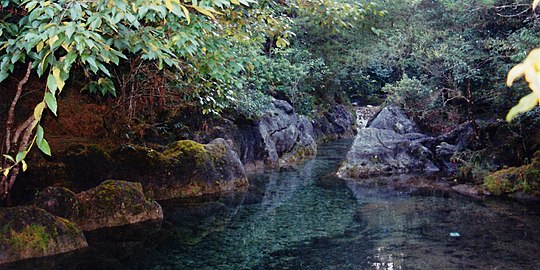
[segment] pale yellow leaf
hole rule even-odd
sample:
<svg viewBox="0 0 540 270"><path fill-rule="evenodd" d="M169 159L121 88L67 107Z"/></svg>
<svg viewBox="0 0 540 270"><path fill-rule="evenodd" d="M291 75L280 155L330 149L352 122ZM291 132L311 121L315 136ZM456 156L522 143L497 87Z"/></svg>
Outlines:
<svg viewBox="0 0 540 270"><path fill-rule="evenodd" d="M58 87L59 92L61 92L65 84L64 80L61 77L61 72L59 68L55 67L53 67L52 70L53 75L55 79L57 87Z"/></svg>
<svg viewBox="0 0 540 270"><path fill-rule="evenodd" d="M510 87L516 79L524 74L526 67L526 65L524 64L519 64L515 66L509 71L507 78L507 80L506 84Z"/></svg>
<svg viewBox="0 0 540 270"><path fill-rule="evenodd" d="M167 8L169 11L170 12L172 12L173 8L173 6L171 0L165 0L165 4Z"/></svg>
<svg viewBox="0 0 540 270"><path fill-rule="evenodd" d="M180 6L182 9L185 15L188 25L190 24L190 15L188 10L184 5L180 4Z"/></svg>
<svg viewBox="0 0 540 270"><path fill-rule="evenodd" d="M59 39L57 35L56 35L54 36L53 36L50 38L49 39L47 42L49 46L52 46L54 43L55 42Z"/></svg>
<svg viewBox="0 0 540 270"><path fill-rule="evenodd" d="M534 0L532 6L533 6L533 10L537 7L540 2L540 0Z"/></svg>
<svg viewBox="0 0 540 270"><path fill-rule="evenodd" d="M519 114L522 113L529 111L537 105L538 105L538 100L535 94L531 93L520 99L519 103L512 108L509 112L506 117L506 120L509 122Z"/></svg>
<svg viewBox="0 0 540 270"><path fill-rule="evenodd" d="M41 119L41 118L43 111L44 110L46 105L45 102L41 101L38 105L37 104L34 110L34 116L35 120L34 121Z"/></svg>
<svg viewBox="0 0 540 270"><path fill-rule="evenodd" d="M26 162L23 160L21 160L22 168L23 172L25 172L26 171L28 167Z"/></svg>

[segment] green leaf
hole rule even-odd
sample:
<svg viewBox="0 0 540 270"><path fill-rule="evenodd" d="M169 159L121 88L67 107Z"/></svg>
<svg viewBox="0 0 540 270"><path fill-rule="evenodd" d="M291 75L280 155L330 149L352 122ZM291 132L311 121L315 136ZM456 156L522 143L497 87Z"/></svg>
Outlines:
<svg viewBox="0 0 540 270"><path fill-rule="evenodd" d="M47 88L48 88L50 92L54 94L56 92L57 88L56 80L52 74L49 74L47 78Z"/></svg>
<svg viewBox="0 0 540 270"><path fill-rule="evenodd" d="M43 139L40 144L37 145L40 150L45 154L49 156L51 156L51 152L50 147L46 139Z"/></svg>
<svg viewBox="0 0 540 270"><path fill-rule="evenodd" d="M55 97L51 92L47 92L45 95L45 101L47 105L48 108L52 111L55 116L57 116L57 102Z"/></svg>
<svg viewBox="0 0 540 270"><path fill-rule="evenodd" d="M39 145L42 141L44 137L44 131L41 125L39 125L37 126L36 137L36 143Z"/></svg>
<svg viewBox="0 0 540 270"><path fill-rule="evenodd" d="M511 122L518 114L526 112L538 105L538 100L535 94L531 93L520 99L519 103L511 109L508 113L506 117L506 121Z"/></svg>
<svg viewBox="0 0 540 270"><path fill-rule="evenodd" d="M26 151L22 151L18 153L17 154L15 160L16 163L18 163L26 157L27 152Z"/></svg>
<svg viewBox="0 0 540 270"><path fill-rule="evenodd" d="M66 28L66 36L69 40L75 32L76 30L76 26L74 22L70 22Z"/></svg>

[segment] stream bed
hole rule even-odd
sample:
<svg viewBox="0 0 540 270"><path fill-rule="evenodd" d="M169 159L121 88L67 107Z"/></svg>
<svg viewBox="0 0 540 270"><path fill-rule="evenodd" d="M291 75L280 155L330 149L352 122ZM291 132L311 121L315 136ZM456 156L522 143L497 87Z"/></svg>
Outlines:
<svg viewBox="0 0 540 270"><path fill-rule="evenodd" d="M318 157L296 168L259 174L250 176L250 192L217 198L206 198L161 202L166 217L162 224L151 223L94 232L87 235L90 247L81 251L47 258L30 260L7 266L7 269L255 269L535 269L540 268L540 207L508 200L494 199L475 200L449 191L419 191L413 188L394 188L371 181L347 181L336 178L334 173L350 147L350 139L320 145Z"/></svg>

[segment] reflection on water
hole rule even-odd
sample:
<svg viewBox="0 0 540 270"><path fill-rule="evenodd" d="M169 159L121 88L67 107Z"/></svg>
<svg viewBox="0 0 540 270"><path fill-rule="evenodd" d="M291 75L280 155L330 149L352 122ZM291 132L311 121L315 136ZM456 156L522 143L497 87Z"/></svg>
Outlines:
<svg viewBox="0 0 540 270"><path fill-rule="evenodd" d="M495 200L476 201L453 193L445 189L411 188L405 186L407 179L372 179L368 181L345 181L336 178L333 173L349 147L350 141L328 143L320 147L318 157L298 169L254 175L250 179L252 186L249 192L225 197L163 202L165 217L161 229L137 230L133 233L125 233L133 228L126 228L112 233L105 231L92 234L90 240L91 248L76 253L29 261L12 265L8 269L318 269L533 269L540 267L540 212L536 207ZM450 237L449 232L458 232L461 237ZM131 237L110 237L122 233ZM426 179L413 179L415 184Z"/></svg>

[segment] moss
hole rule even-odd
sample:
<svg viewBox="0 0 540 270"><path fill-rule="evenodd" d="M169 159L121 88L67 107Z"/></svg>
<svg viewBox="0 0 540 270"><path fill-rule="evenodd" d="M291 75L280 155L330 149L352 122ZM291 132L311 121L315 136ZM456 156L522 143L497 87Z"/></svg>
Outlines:
<svg viewBox="0 0 540 270"><path fill-rule="evenodd" d="M498 171L488 175L484 179L484 185L492 194L499 195L516 192L522 192L536 196L540 195L540 156L535 153L535 157L530 164L518 167L512 167Z"/></svg>
<svg viewBox="0 0 540 270"><path fill-rule="evenodd" d="M28 225L21 230L20 231L10 230L11 238L11 245L13 249L18 252L21 252L28 249L46 251L50 241L53 237L48 233L45 227L37 224L31 223L33 224Z"/></svg>
<svg viewBox="0 0 540 270"><path fill-rule="evenodd" d="M191 156L197 158L202 158L206 152L204 145L191 140L180 140L170 145L168 149L164 153L164 155L169 156Z"/></svg>

